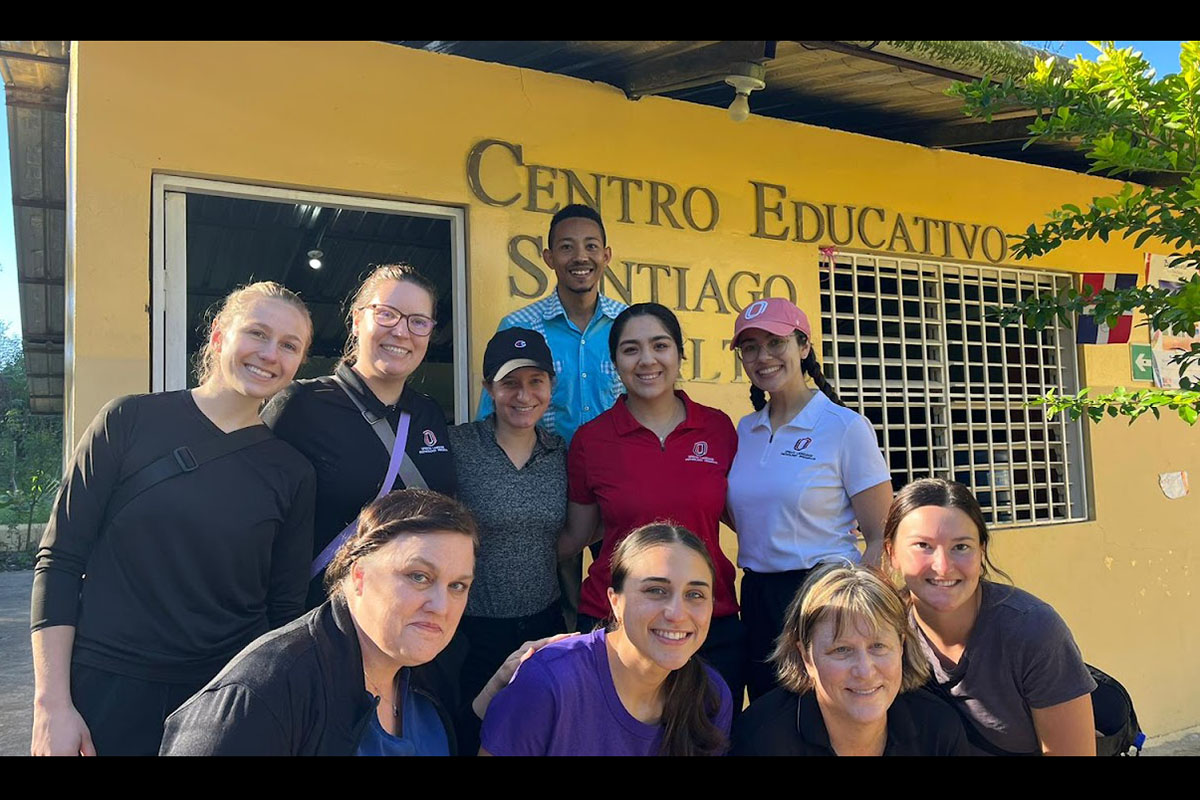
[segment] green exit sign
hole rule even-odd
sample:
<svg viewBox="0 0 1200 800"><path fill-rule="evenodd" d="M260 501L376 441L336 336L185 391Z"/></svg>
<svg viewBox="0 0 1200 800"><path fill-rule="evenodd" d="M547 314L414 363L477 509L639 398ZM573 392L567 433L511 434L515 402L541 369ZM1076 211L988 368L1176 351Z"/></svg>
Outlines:
<svg viewBox="0 0 1200 800"><path fill-rule="evenodd" d="M1142 381L1153 382L1154 372L1153 374L1154 360L1151 345L1135 344L1130 347L1132 379L1136 381Z"/></svg>

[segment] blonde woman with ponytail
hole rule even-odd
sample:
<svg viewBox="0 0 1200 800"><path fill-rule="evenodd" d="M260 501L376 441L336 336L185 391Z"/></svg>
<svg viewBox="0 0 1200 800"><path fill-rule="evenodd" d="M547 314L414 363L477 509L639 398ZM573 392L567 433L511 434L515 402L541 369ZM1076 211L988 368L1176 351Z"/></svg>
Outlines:
<svg viewBox="0 0 1200 800"><path fill-rule="evenodd" d="M755 410L737 424L738 450L728 477L727 518L739 538L738 565L743 568L741 607L749 641L748 688L751 702L775 686L775 677L768 660L782 625L788 605L813 568L824 561L843 560L878 567L882 553L883 523L893 494L889 472L870 422L845 406L824 376L815 356L808 317L793 303L783 298L767 298L751 304L738 315L731 342L752 385L750 393ZM865 553L858 552L856 527L866 541Z"/></svg>
<svg viewBox="0 0 1200 800"><path fill-rule="evenodd" d="M678 756L723 754L727 748L733 709L730 691L718 673L697 655L708 633L713 611L715 573L713 561L703 542L684 527L659 522L636 529L621 541L612 556L611 581L607 594L611 610L607 627L545 646L520 667L511 684L494 697L483 721L481 755L583 755Z"/></svg>
<svg viewBox="0 0 1200 800"><path fill-rule="evenodd" d="M263 403L292 380L308 349L313 331L308 311L296 295L277 283L260 282L233 291L213 318L197 365L200 385L193 390L121 397L104 406L84 435L70 460L38 553L32 600L32 636L35 682L32 751L35 755L152 755L158 752L165 717L220 670L224 663L254 638L303 614L311 547L315 476L309 461L263 426L258 412Z"/></svg>

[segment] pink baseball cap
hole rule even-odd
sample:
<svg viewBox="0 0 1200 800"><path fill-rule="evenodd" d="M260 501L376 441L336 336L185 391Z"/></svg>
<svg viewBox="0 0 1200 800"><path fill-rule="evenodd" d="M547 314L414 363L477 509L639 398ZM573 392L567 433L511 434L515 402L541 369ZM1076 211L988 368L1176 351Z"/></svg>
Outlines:
<svg viewBox="0 0 1200 800"><path fill-rule="evenodd" d="M729 349L734 349L739 338L744 331L751 329L760 329L776 335L787 335L797 330L801 331L811 340L811 328L806 315L794 303L782 298L766 298L755 302L748 306L738 315Z"/></svg>

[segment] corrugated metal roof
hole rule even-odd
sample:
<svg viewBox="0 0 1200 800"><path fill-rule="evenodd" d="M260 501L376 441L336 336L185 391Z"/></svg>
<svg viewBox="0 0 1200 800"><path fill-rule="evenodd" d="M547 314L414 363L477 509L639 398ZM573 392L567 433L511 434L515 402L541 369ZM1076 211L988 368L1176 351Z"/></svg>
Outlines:
<svg viewBox="0 0 1200 800"><path fill-rule="evenodd" d="M964 117L961 100L944 94L954 80L969 80L982 76L986 68L1029 66L1037 52L1013 42L942 43L942 48L919 47L931 43L816 41L607 41L581 42L523 41L402 41L394 44L607 83L631 95L655 94L717 107L728 107L735 94L723 79L733 63L750 62L764 65L766 88L752 93L749 106L754 114L912 143L1080 171L1087 170L1086 159L1069 146L1040 143L1022 151L1033 110L1001 114L990 123ZM930 53L962 50L954 60Z"/></svg>
<svg viewBox="0 0 1200 800"><path fill-rule="evenodd" d="M32 412L42 414L63 413L63 378L66 155L65 150L65 108L68 74L68 42L0 42L0 76L4 80L7 110L22 331Z"/></svg>

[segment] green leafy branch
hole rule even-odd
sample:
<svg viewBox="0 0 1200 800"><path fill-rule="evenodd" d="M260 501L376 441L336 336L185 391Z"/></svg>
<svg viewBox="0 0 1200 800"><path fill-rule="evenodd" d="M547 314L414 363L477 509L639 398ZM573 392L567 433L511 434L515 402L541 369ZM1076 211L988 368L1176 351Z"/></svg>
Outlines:
<svg viewBox="0 0 1200 800"><path fill-rule="evenodd" d="M1003 77L995 81L989 76L971 84L956 83L948 93L963 98L966 114L991 120L995 114L1012 111L1033 112L1026 147L1040 140L1069 142L1088 156L1092 172L1138 177L1146 186L1126 183L1112 195L1094 197L1086 209L1069 202L1050 212L1048 222L1030 225L1022 235L1012 236L1014 258L1029 259L1047 254L1069 241L1098 238L1106 244L1114 233L1133 240L1135 250L1149 241L1176 251L1169 264L1200 265L1200 42L1182 42L1179 73L1158 78L1146 60L1131 48L1117 49L1112 42L1092 42L1100 52L1094 62L1078 56L1065 68L1055 57L1037 58L1030 73L1015 79L1011 70L997 70ZM1022 322L1038 330L1060 321L1070 329L1072 314L1088 313L1115 325L1121 315L1140 309L1154 329L1181 335L1193 335L1200 320L1200 275L1195 275L1177 292L1155 286L1094 293L1071 288L988 309L988 316L1006 326ZM1093 399L1087 388L1074 395L1051 392L1029 404L1046 406L1051 414L1064 413L1099 421L1106 416L1128 416L1131 422L1149 412L1159 417L1162 409L1173 410L1190 425L1200 416L1200 395L1185 375L1180 390L1147 390L1129 393L1123 387ZM1200 360L1200 346L1172 357L1182 371Z"/></svg>
<svg viewBox="0 0 1200 800"><path fill-rule="evenodd" d="M1106 414L1111 417L1124 416L1129 418L1129 425L1146 413L1152 413L1155 418L1161 418L1161 410L1175 411L1181 419L1191 426L1200 418L1200 391L1151 389L1130 392L1123 387L1118 387L1111 392L1095 397L1090 397L1090 389L1085 388L1076 394L1059 394L1053 388L1044 396L1030 400L1026 405L1046 407L1051 417L1059 413L1066 413L1074 421L1085 415L1095 422L1100 422Z"/></svg>

